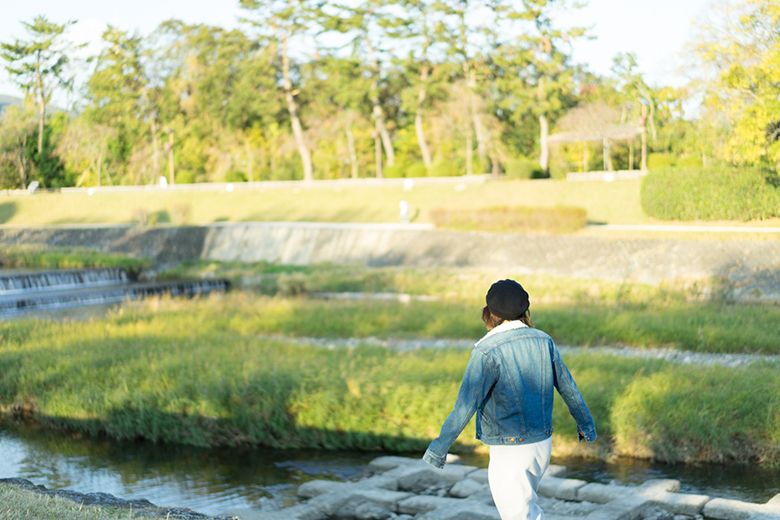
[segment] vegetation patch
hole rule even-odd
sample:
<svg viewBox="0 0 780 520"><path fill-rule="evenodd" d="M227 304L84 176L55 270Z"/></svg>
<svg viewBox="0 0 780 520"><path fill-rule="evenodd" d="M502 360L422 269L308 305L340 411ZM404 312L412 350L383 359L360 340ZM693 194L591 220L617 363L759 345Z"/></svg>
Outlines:
<svg viewBox="0 0 780 520"><path fill-rule="evenodd" d="M641 204L645 212L650 216L664 220L690 221L695 220L739 220L743 221L768 219L780 216L780 179L775 172L761 168L710 167L704 168L676 168L666 167L651 171L641 182Z"/></svg>
<svg viewBox="0 0 780 520"><path fill-rule="evenodd" d="M587 222L587 213L585 209L567 206L544 207L540 208L530 207L500 207L468 210L460 209L444 209L440 208L431 210L430 217L436 227L470 231L485 231L527 233L548 233L553 234L572 233L584 228Z"/></svg>
<svg viewBox="0 0 780 520"><path fill-rule="evenodd" d="M38 246L12 246L10 247L0 247L0 268L40 268L63 269L77 269L97 267L121 267L132 273L137 273L153 266L153 261L147 258L132 258L121 254L100 252L81 248L73 248Z"/></svg>
<svg viewBox="0 0 780 520"><path fill-rule="evenodd" d="M153 520L164 518L156 515L150 515L148 511L141 514L128 510L106 507L84 506L60 497L50 496L13 486L5 485L0 485L0 515L5 520L53 519L62 520L124 520L133 518Z"/></svg>
<svg viewBox="0 0 780 520"><path fill-rule="evenodd" d="M452 407L470 353L466 350L427 350L399 352L377 347L323 348L267 338L246 315L238 315L219 298L198 301L156 300L130 305L100 321L59 323L31 320L1 324L4 340L0 349L0 406L10 416L33 418L46 427L63 427L94 435L208 446L248 444L281 448L303 447L421 452L434 436ZM679 367L667 362L585 353L565 357L593 413L602 440L589 448L577 444L575 424L559 400L554 415L556 453L607 457L614 453L674 461L697 460L755 459L764 464L778 464L780 429L776 367L756 365L746 369ZM472 423L461 437L455 451L471 451L477 446ZM317 312L301 313L301 321L319 321Z"/></svg>
<svg viewBox="0 0 780 520"><path fill-rule="evenodd" d="M551 335L559 344L578 345L621 344L638 347L669 348L702 352L780 354L780 306L735 304L730 297L730 286L719 279L690 282L670 282L659 286L480 270L381 268L330 265L286 266L258 263L196 261L184 264L163 274L177 278L228 278L234 286L255 290L260 294L230 295L213 305L213 313L204 315L204 320L221 319L225 312L263 332L297 336L336 337L409 337L478 339L484 332L479 316L487 288L498 279L510 277L520 281L530 294L532 316L537 326ZM318 300L301 297L310 292L389 292L438 296L438 301L401 303L395 302ZM311 315L328 319L309 319Z"/></svg>

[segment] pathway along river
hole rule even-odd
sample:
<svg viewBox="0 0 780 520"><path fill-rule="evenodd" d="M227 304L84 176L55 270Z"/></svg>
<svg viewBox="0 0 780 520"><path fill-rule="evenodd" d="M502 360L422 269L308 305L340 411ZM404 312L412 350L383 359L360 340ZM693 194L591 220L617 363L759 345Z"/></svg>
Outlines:
<svg viewBox="0 0 780 520"><path fill-rule="evenodd" d="M145 498L158 505L184 507L216 516L232 509L276 509L296 502L295 491L301 483L315 479L347 480L360 477L366 464L383 453L371 452L334 452L310 450L224 449L204 449L182 446L85 438L78 434L33 430L13 424L0 424L0 478L21 477L51 489L68 489L84 493L105 492L126 499ZM569 478L578 478L589 482L639 484L650 478L671 478L680 480L684 492L763 503L780 493L780 468L762 468L749 464L713 465L669 465L652 463L645 460L624 458L612 463L574 459L554 459L553 463L567 466ZM112 305L97 305L86 307L52 310L43 313L54 319L81 319L103 315ZM463 456L464 463L487 468L488 457L484 455ZM335 341L306 338L299 341L329 346ZM728 359L727 364L751 363L750 356ZM391 348L420 348L413 342L386 345ZM674 361L707 363L715 360L682 358ZM660 352L653 355L671 359L676 353ZM616 355L633 355L625 349L614 349ZM428 348L441 346L422 341ZM421 454L403 454L414 457Z"/></svg>

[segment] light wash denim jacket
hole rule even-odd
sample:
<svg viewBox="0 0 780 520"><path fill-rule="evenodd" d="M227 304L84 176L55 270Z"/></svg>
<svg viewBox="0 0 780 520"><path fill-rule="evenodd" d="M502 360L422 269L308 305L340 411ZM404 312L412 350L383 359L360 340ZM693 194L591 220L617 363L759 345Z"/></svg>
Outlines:
<svg viewBox="0 0 780 520"><path fill-rule="evenodd" d="M595 426L588 408L576 384L552 340L546 333L526 326L517 320L503 323L489 332L473 349L454 408L444 423L439 437L432 442L422 459L438 469L443 467L449 449L476 412L476 438L489 445L530 444L546 439L552 435L553 386L557 389L575 420L579 437L591 444L597 437Z"/></svg>

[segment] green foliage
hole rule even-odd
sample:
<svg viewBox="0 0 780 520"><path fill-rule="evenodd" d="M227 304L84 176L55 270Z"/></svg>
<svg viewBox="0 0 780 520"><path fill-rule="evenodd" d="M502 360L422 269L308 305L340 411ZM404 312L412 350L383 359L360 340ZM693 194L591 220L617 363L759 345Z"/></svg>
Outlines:
<svg viewBox="0 0 780 520"><path fill-rule="evenodd" d="M653 170L661 168L672 167L677 165L677 158L674 154L670 153L649 153L647 159L648 169Z"/></svg>
<svg viewBox="0 0 780 520"><path fill-rule="evenodd" d="M401 164L396 164L392 166L387 166L383 168L383 176L387 178L400 178L405 177L406 170Z"/></svg>
<svg viewBox="0 0 780 520"><path fill-rule="evenodd" d="M409 166L406 170L406 177L416 178L417 177L424 177L428 175L428 169L424 162L416 162Z"/></svg>
<svg viewBox="0 0 780 520"><path fill-rule="evenodd" d="M518 158L507 161L505 168L505 174L508 179L531 179L542 178L544 173L538 163L532 160L525 158Z"/></svg>
<svg viewBox="0 0 780 520"><path fill-rule="evenodd" d="M572 233L583 228L587 222L587 211L581 208L562 206L557 206L552 208L542 207L537 208L525 207L497 207L479 210L457 210L437 209L431 210L431 219L437 227L470 231L490 231L524 233Z"/></svg>
<svg viewBox="0 0 780 520"><path fill-rule="evenodd" d="M428 175L432 177L438 177L455 176L463 174L463 168L456 161L450 160L435 161L428 171Z"/></svg>
<svg viewBox="0 0 780 520"><path fill-rule="evenodd" d="M641 191L641 201L644 211L650 216L665 220L743 220L766 219L780 216L780 187L778 187L777 174L762 168L708 167L710 168L665 168L653 170L642 180Z"/></svg>
<svg viewBox="0 0 780 520"><path fill-rule="evenodd" d="M225 182L247 182L247 177L245 173L241 171L236 170L232 170L225 175Z"/></svg>
<svg viewBox="0 0 780 520"><path fill-rule="evenodd" d="M28 267L66 269L76 269L94 267L122 267L128 271L136 274L145 269L152 267L153 263L149 258L131 258L121 254L105 253L86 249L32 246L5 246L0 249L0 268L21 268Z"/></svg>

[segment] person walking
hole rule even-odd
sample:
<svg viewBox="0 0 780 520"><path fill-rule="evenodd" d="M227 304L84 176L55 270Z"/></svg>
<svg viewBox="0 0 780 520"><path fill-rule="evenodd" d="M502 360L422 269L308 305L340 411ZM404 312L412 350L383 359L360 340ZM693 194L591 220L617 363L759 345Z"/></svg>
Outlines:
<svg viewBox="0 0 780 520"><path fill-rule="evenodd" d="M473 348L454 407L443 424L440 434L430 445L423 457L424 461L439 469L444 467L448 450L476 412L476 438L489 445L490 455L488 478L493 498L502 520L544 520L544 513L537 503L538 486L549 464L552 445L553 388L557 389L575 421L579 440L591 443L597 439L596 429L588 408L574 380L550 337L545 333L533 327L529 312L529 295L514 279L495 282L488 291L481 318L489 332Z"/></svg>

